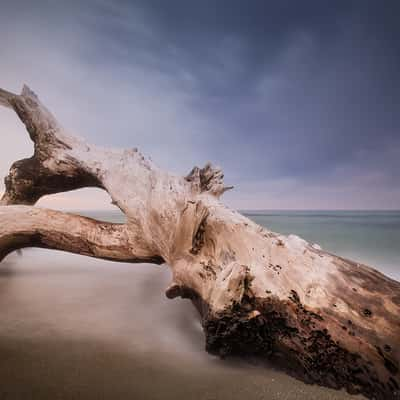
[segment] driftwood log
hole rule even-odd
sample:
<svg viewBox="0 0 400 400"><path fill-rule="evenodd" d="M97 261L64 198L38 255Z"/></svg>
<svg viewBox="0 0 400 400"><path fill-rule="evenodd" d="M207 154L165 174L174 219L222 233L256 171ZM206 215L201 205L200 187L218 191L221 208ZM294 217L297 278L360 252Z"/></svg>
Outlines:
<svg viewBox="0 0 400 400"><path fill-rule="evenodd" d="M168 263L174 277L165 294L170 298L179 297L190 298L200 313L205 335L206 350L223 357L231 355L255 355L266 358L286 368L301 379L333 388L345 388L351 393L361 393L372 399L400 399L400 284L373 269L328 253L294 235L283 236L267 230L222 204L218 198L229 188L224 186L222 170L209 164L202 168L194 167L186 177L176 176L161 170L135 148L125 150L107 149L92 145L66 131L26 85L19 95L0 89L0 104L13 109L24 124L34 144L34 153L31 158L15 161L5 179L5 189L0 208L0 260L14 250L26 247L50 248L122 262ZM113 203L127 216L126 224L107 223L68 213L40 208L33 206L41 196L85 187L97 187L108 191Z"/></svg>

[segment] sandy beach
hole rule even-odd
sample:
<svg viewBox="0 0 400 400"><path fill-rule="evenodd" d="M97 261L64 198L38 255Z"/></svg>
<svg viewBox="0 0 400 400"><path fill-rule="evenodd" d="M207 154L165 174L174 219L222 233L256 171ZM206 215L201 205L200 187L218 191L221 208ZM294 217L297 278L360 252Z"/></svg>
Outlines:
<svg viewBox="0 0 400 400"><path fill-rule="evenodd" d="M287 375L268 366L235 360L220 360L204 352L203 337L194 307L186 300L166 300L163 289L168 285L169 273L166 266L134 265L111 263L63 253L29 249L23 251L23 256L10 255L0 268L0 310L2 321L0 325L0 400L35 399L186 399L250 399L293 400L298 399L317 400L362 399L342 392L304 384Z"/></svg>

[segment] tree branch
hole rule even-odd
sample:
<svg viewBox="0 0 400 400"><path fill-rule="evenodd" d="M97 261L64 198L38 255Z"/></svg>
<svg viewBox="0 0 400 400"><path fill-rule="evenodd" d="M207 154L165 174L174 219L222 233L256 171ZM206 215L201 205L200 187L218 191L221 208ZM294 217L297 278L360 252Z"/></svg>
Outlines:
<svg viewBox="0 0 400 400"><path fill-rule="evenodd" d="M36 247L61 250L78 254L115 261L138 263L142 262L159 264L163 263L163 259L156 254L152 253L140 239L135 237L125 224L100 222L93 219L67 213L27 206L0 206L0 260L14 250L27 247Z"/></svg>
<svg viewBox="0 0 400 400"><path fill-rule="evenodd" d="M9 175L5 179L6 190L1 200L0 204L4 205L13 204L23 204L32 205L44 195L86 187L102 187L101 183L96 175L82 167L79 161L68 155L68 151L74 146L81 148L86 146L83 141L66 134L54 117L42 104L37 96L25 85L20 96L0 89L0 103L13 109L25 125L34 144L34 155L30 158L19 160L12 165Z"/></svg>

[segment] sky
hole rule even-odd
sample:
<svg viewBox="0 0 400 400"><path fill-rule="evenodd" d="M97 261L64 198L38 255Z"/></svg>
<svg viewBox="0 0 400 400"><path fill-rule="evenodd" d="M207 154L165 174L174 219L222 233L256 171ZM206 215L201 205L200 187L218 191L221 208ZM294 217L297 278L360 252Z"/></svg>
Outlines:
<svg viewBox="0 0 400 400"><path fill-rule="evenodd" d="M86 1L0 0L0 87L18 93L25 82L35 91L63 125L94 143L114 147L137 147L158 165L178 174L186 175L194 165L203 166L208 160L221 166L225 173L225 183L236 187L223 196L229 206L240 209L400 209L400 2L396 0L375 1L267 0L155 0L121 1L90 0ZM5 176L12 161L32 155L32 146L22 125L10 109L0 109L0 175ZM38 204L55 208L111 208L108 196L99 190L87 189L43 198Z"/></svg>

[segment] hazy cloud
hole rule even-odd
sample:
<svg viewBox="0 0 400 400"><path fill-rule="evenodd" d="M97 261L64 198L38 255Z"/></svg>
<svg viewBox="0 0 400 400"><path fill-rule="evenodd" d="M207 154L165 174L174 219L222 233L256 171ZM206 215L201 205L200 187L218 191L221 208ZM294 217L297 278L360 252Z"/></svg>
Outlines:
<svg viewBox="0 0 400 400"><path fill-rule="evenodd" d="M228 203L239 208L400 208L400 202L400 132L400 93L398 85L400 31L397 19L400 9L397 1L335 1L328 4L317 1L292 2L236 1L117 1L61 2L40 0L35 3L17 0L2 7L0 18L0 86L17 92L25 81L36 91L64 125L96 143L114 146L137 146L162 166L178 173L186 173L194 165L211 160L224 168L227 181L237 188L226 196ZM5 175L12 160L30 153L31 147L23 128L10 110L0 110L0 126L4 144L0 150L0 172ZM89 206L94 191L72 195L64 194L48 205ZM104 201L95 196L95 207Z"/></svg>

